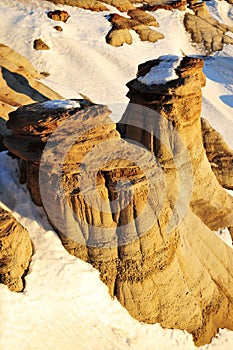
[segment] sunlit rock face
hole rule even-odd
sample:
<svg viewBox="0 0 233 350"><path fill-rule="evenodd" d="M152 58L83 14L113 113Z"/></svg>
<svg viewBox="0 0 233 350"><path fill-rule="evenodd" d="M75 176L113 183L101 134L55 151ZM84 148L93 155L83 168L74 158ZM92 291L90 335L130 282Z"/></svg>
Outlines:
<svg viewBox="0 0 233 350"><path fill-rule="evenodd" d="M32 246L30 238L28 233L26 229L21 225L15 219L10 212L0 207L0 283L6 284L11 291L19 292L23 290L24 286L24 277L28 269L32 254Z"/></svg>
<svg viewBox="0 0 233 350"><path fill-rule="evenodd" d="M128 83L130 102L118 126L110 120L111 112L106 106L94 104L85 100L69 100L44 102L22 107L10 114L8 125L13 135L5 138L5 146L20 159L21 181L26 182L33 199L39 205L43 205L50 222L58 233L66 249L72 254L90 263L99 270L102 280L107 284L110 294L118 299L137 320L149 323L158 322L165 327L182 329L192 333L197 345L208 343L220 327L233 328L233 260L232 249L217 237L210 229L233 226L233 200L223 189L213 173L203 145L201 123L201 89L205 82L205 77L202 71L203 61L199 59L164 56L139 66L137 78Z"/></svg>
<svg viewBox="0 0 233 350"><path fill-rule="evenodd" d="M211 165L212 170L217 178L220 184L225 188L233 190L233 152L226 143L222 136L214 129L206 119L202 118L201 120L202 126L202 131L203 141L207 156L209 161Z"/></svg>
<svg viewBox="0 0 233 350"><path fill-rule="evenodd" d="M128 83L129 90L128 95L130 102L118 128L124 138L128 138L143 144L155 154L164 170L168 182L172 179L169 188L173 187L176 193L179 189L175 186L176 169L178 162L180 168L185 167L185 162L190 161L193 171L188 177L193 176L192 193L190 205L195 214L211 229L216 229L229 226L232 221L232 199L220 185L212 171L204 149L202 137L201 114L202 96L201 87L205 85L205 77L202 71L203 62L201 59L185 57L180 60L174 56L170 56L170 62L166 56L159 59L150 61L139 66L137 78ZM188 151L190 159L183 157L184 150ZM171 70L173 63L174 67L172 75L168 76L166 72ZM139 128L135 128L135 119ZM167 67L164 62L167 58ZM154 75L157 79L152 81ZM135 104L141 107L135 108ZM176 159L174 163L174 151Z"/></svg>

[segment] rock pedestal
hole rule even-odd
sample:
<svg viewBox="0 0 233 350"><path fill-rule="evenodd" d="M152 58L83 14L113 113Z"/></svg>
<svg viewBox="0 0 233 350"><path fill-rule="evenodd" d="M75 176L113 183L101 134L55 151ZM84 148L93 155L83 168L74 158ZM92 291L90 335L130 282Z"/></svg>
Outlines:
<svg viewBox="0 0 233 350"><path fill-rule="evenodd" d="M174 188L170 199L172 204L176 199L179 191L176 173L178 168L183 169L189 161L193 170L187 176L186 182L192 181L192 195L190 205L192 209L210 229L216 230L222 227L230 226L233 219L233 200L220 185L212 171L203 146L201 120L201 113L202 97L201 88L205 83L205 77L202 71L203 61L197 58L184 57L176 71L176 79L169 81L165 84L157 84L147 85L141 82L150 71L160 63L160 59L150 61L139 66L137 78L128 83L129 90L128 95L130 102L119 124L118 129L123 137L136 141L145 146L154 153L165 173L169 189ZM190 158L184 157L186 150Z"/></svg>

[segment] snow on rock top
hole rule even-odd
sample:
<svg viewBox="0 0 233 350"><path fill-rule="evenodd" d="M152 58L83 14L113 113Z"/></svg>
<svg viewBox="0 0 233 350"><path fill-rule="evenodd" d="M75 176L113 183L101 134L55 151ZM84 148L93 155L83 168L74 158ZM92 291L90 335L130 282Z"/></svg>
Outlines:
<svg viewBox="0 0 233 350"><path fill-rule="evenodd" d="M77 101L71 100L49 100L51 101L46 101L42 103L43 107L51 109L63 108L66 109L75 108L79 108L80 106L80 105Z"/></svg>
<svg viewBox="0 0 233 350"><path fill-rule="evenodd" d="M176 75L175 69L179 66L182 59L183 58L175 55L167 55L163 56L160 56L159 59L160 60L159 64L151 68L151 70L144 76L140 76L137 80L146 85L161 84L166 84L167 82L178 78L177 73Z"/></svg>

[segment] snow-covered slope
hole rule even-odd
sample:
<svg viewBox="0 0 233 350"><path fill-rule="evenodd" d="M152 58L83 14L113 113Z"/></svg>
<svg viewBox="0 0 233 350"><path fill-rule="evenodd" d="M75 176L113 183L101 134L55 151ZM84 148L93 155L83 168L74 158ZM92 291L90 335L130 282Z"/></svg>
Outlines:
<svg viewBox="0 0 233 350"><path fill-rule="evenodd" d="M104 284L99 280L98 273L92 266L72 257L66 252L57 236L49 225L43 211L33 205L26 190L18 183L16 162L2 152L0 158L0 201L9 207L20 222L29 229L35 252L26 281L25 291L20 294L12 293L4 286L0 284L0 349L5 350L34 350L97 349L184 350L195 349L191 335L185 332L176 330L163 330L158 324L152 325L142 324L131 318L126 311L117 301L111 299ZM122 110L127 102L125 84L135 77L138 63L166 54L181 55L181 50L187 54L201 54L190 42L182 24L184 13L177 10L172 12L160 10L154 14L160 25L159 30L165 35L165 39L154 44L140 41L137 34L133 33L133 45L116 48L106 44L105 37L110 28L110 24L105 17L106 13L95 13L69 7L56 6L46 1L34 0L28 1L0 0L0 41L26 56L39 71L49 72L50 76L43 82L68 98L78 98L80 93L87 95L96 102L109 104L115 111ZM203 115L222 133L229 144L233 147L232 131L233 47L225 46L223 51L206 60L205 71L207 78L207 85L203 90ZM208 345L201 349L231 350L233 342L233 332L221 330L218 336ZM232 12L228 3L212 0L209 5L215 17L232 24ZM54 22L45 15L47 10L65 8L71 16L66 24ZM33 40L40 37L51 47L49 51L33 51ZM63 27L63 32L58 32L52 27L57 24Z"/></svg>

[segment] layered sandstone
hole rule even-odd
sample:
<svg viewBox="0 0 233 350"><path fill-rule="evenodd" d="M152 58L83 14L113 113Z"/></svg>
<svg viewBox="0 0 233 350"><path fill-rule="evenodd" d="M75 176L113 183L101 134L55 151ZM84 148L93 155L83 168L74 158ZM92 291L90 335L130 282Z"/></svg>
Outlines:
<svg viewBox="0 0 233 350"><path fill-rule="evenodd" d="M0 207L0 283L6 284L11 291L19 292L23 290L24 286L24 277L28 269L32 254L32 246L30 238L28 233L26 229L19 224L10 212Z"/></svg>
<svg viewBox="0 0 233 350"><path fill-rule="evenodd" d="M127 140L122 139L110 117L110 111L106 106L96 105L84 100L34 104L20 108L11 114L8 125L13 134L5 139L5 144L13 154L20 158L22 181L26 181L34 200L43 205L50 221L59 234L66 249L72 254L93 264L100 272L101 278L108 285L111 296L115 295L132 316L141 321L151 323L158 322L165 327L184 329L192 333L197 345L208 343L219 327L233 328L233 276L232 272L233 260L232 249L219 239L206 225L216 228L233 225L232 213L233 199L225 193L212 172L203 147L200 116L201 100L201 88L206 81L202 71L203 60L183 57L176 69L177 77L164 83L147 85L139 81L165 58L161 58L139 66L138 78L129 83L129 95L131 102L117 128Z"/></svg>
<svg viewBox="0 0 233 350"><path fill-rule="evenodd" d="M192 196L190 204L195 214L198 215L205 224L212 229L216 229L229 226L233 218L233 200L224 190L218 182L212 170L204 149L203 145L200 116L202 100L201 87L205 85L205 77L202 71L203 61L199 59L184 57L179 65L176 69L177 78L165 84L146 85L142 83L143 79L152 69L160 64L160 59L153 60L139 66L137 78L128 83L129 90L128 95L130 103L118 127L123 137L132 138L136 141L142 143L152 151L158 159L170 183L174 188L174 194L172 194L171 203L177 198L178 190L174 184L179 180L175 178L176 165L172 159L172 151L168 141L172 137L173 129L177 131L173 146L177 152L176 157L181 158L179 167L185 166L185 160L182 159L183 144L188 151L190 156L190 161L194 170L193 175ZM146 108L135 108L136 105L148 107ZM148 132L144 130L152 130L152 134ZM135 121L137 121L137 127L135 127Z"/></svg>

